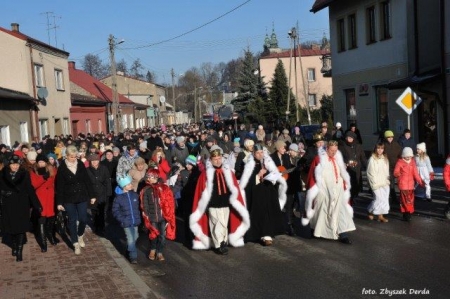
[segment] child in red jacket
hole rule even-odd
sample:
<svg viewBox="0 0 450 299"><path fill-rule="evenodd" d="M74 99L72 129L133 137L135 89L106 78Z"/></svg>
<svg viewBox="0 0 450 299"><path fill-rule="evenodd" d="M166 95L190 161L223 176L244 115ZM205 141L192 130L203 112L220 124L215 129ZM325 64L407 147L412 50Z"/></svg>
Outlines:
<svg viewBox="0 0 450 299"><path fill-rule="evenodd" d="M449 154L446 160L446 163L444 167L443 174L446 190L450 192L450 154ZM449 202L446 209L445 214L445 216L448 218L446 219L450 219L450 202Z"/></svg>
<svg viewBox="0 0 450 299"><path fill-rule="evenodd" d="M408 222L411 220L411 216L414 212L414 193L415 183L417 182L420 186L424 187L425 185L418 172L413 156L414 156L413 151L410 147L405 147L402 152L402 158L398 160L395 166L393 175L398 179L398 185L400 192L400 209L403 214L403 219Z"/></svg>

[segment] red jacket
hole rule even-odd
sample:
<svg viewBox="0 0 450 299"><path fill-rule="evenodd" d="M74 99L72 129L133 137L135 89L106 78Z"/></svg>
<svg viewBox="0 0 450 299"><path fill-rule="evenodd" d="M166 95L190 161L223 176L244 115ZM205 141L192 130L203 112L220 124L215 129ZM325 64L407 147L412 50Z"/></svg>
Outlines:
<svg viewBox="0 0 450 299"><path fill-rule="evenodd" d="M165 182L167 181L167 176L170 171L170 166L167 160L163 158L161 158L161 162L159 163L158 164L157 160L155 156L151 158L156 164L158 168L160 178Z"/></svg>
<svg viewBox="0 0 450 299"><path fill-rule="evenodd" d="M32 184L35 189L36 194L41 204L43 210L40 216L46 217L50 217L55 216L55 187L56 167L54 170L54 176L50 176L46 181L43 176L36 173L31 169L30 174Z"/></svg>
<svg viewBox="0 0 450 299"><path fill-rule="evenodd" d="M413 158L412 158L409 163L405 162L403 159L399 159L396 164L394 170L394 175L398 180L398 186L400 190L414 190L416 181L419 185L423 185L424 183L421 178L418 172L416 164Z"/></svg>
<svg viewBox="0 0 450 299"><path fill-rule="evenodd" d="M447 161L444 167L443 174L444 181L445 185L447 191L450 191L450 154L447 158Z"/></svg>

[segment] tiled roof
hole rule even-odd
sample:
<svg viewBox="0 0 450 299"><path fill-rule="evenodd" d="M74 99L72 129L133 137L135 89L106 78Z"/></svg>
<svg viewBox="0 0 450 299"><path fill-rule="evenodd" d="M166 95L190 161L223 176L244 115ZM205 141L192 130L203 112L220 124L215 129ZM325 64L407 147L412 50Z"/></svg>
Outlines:
<svg viewBox="0 0 450 299"><path fill-rule="evenodd" d="M112 89L107 86L87 73L81 70L75 69L75 63L69 61L69 77L70 81L82 88L94 96L101 99L107 103L112 103L113 96L112 95ZM136 104L130 100L126 97L120 94L118 94L119 103L124 104Z"/></svg>
<svg viewBox="0 0 450 299"><path fill-rule="evenodd" d="M335 1L336 0L316 0L312 7L310 11L314 13L315 13L321 10L326 7L328 7L331 3Z"/></svg>
<svg viewBox="0 0 450 299"><path fill-rule="evenodd" d="M53 50L61 53L67 56L71 55L70 54L70 53L54 47L36 39L30 37L24 34L19 31L13 31L0 27L0 31L4 32L15 37L28 42L30 43L39 44L39 45Z"/></svg>
<svg viewBox="0 0 450 299"><path fill-rule="evenodd" d="M38 100L32 97L28 94L23 92L18 91L4 88L0 87L0 99L3 98L8 99L25 100L31 101L33 102Z"/></svg>
<svg viewBox="0 0 450 299"><path fill-rule="evenodd" d="M309 56L321 56L325 54L329 54L330 52L329 50L325 50L305 49L301 49L300 53L302 57ZM266 56L261 57L261 59L276 58L289 58L291 54L290 55L290 50L285 50L285 51L278 53L272 53ZM292 54L293 57L298 57L299 51L298 53L299 48L297 48Z"/></svg>

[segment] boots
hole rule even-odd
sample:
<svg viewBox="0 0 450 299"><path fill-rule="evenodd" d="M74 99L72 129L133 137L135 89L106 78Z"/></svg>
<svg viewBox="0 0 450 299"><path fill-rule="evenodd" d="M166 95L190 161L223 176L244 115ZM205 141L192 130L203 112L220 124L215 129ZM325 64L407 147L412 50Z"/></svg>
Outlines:
<svg viewBox="0 0 450 299"><path fill-rule="evenodd" d="M41 246L41 252L47 252L47 246L46 231L46 227L45 223L39 223L39 234Z"/></svg>
<svg viewBox="0 0 450 299"><path fill-rule="evenodd" d="M22 254L23 252L23 247L25 240L25 233L20 233L22 234L17 234L17 250L16 261L19 262L23 260Z"/></svg>
<svg viewBox="0 0 450 299"><path fill-rule="evenodd" d="M378 221L380 222L387 223L388 221L388 219L384 218L384 217L381 213L378 217Z"/></svg>
<svg viewBox="0 0 450 299"><path fill-rule="evenodd" d="M12 256L17 256L17 240L16 235L11 235L12 243Z"/></svg>
<svg viewBox="0 0 450 299"><path fill-rule="evenodd" d="M56 237L55 226L55 217L49 217L51 218L47 218L46 225L46 236L51 245L56 245L60 242L59 241Z"/></svg>

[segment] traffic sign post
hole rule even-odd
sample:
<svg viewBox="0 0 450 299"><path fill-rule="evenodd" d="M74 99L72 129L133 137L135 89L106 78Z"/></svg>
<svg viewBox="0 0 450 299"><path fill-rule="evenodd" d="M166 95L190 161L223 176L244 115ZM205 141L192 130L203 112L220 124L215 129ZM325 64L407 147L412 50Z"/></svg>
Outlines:
<svg viewBox="0 0 450 299"><path fill-rule="evenodd" d="M418 106L422 101L422 99L409 87L407 87L403 93L397 98L396 102L408 115L408 127L410 130L410 116L412 113Z"/></svg>

